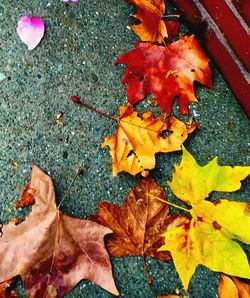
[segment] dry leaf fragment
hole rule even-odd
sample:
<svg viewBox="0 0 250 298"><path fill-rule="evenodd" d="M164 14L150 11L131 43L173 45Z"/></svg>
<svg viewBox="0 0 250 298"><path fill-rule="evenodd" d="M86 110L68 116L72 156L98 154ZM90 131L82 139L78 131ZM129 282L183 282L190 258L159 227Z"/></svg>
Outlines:
<svg viewBox="0 0 250 298"><path fill-rule="evenodd" d="M30 188L29 182L25 187L21 195L21 197L18 202L16 206L16 208L23 208L23 207L31 205L35 203L35 198L32 193L31 194L29 190Z"/></svg>
<svg viewBox="0 0 250 298"><path fill-rule="evenodd" d="M219 298L250 298L250 285L245 283L241 281L237 278L232 276L230 277L223 274L221 274L221 278L220 283L218 288L218 292Z"/></svg>
<svg viewBox="0 0 250 298"><path fill-rule="evenodd" d="M175 266L186 291L188 288L189 282L198 265L202 264L215 271L245 278L250 278L250 268L248 260L244 251L239 244L235 240L250 244L250 206L249 204L231 201L226 199L222 199L214 203L206 200L210 192L215 191L233 192L239 189L241 185L240 181L247 177L250 173L250 166L240 167L219 166L216 158L203 167L199 166L191 154L183 147L183 155L181 163L176 167L172 177L172 181L168 183L175 195L183 201L192 206L189 211L192 219L188 218L177 226L171 227L164 233L165 243L160 249L160 251L170 251L172 255Z"/></svg>
<svg viewBox="0 0 250 298"><path fill-rule="evenodd" d="M106 137L101 147L108 145L110 148L110 154L112 157L112 171L114 176L119 172L124 171L134 175L141 172L142 176L148 176L148 170L155 168L155 154L159 152L169 152L181 150L181 146L188 136L197 126L197 124L187 125L171 115L169 118L153 117L151 112L145 112L140 117L136 111L135 112L131 106L121 106L118 120L118 128L116 133L112 136ZM168 135L164 136L165 131Z"/></svg>
<svg viewBox="0 0 250 298"><path fill-rule="evenodd" d="M201 49L197 40L193 36L186 36L181 39L166 46L161 46L138 42L132 50L117 59L116 64L126 64L127 67L121 83L127 84L127 95L130 103L134 104L146 98L149 94L153 93L157 104L168 114L171 112L174 101L176 97L180 110L182 114L187 114L189 104L198 100L195 96L193 82L197 81L211 88L212 88L211 73L209 66L209 60Z"/></svg>
<svg viewBox="0 0 250 298"><path fill-rule="evenodd" d="M32 211L28 217L23 222L18 225L11 223L2 226L2 236L0 239L0 283L19 275L23 278L25 288L29 297L37 297L37 295L44 297L50 297L53 291L53 297L64 297L81 279L88 279L115 295L118 295L113 279L111 266L108 254L104 246L104 236L113 231L94 222L70 217L64 214L56 207L55 200L55 194L51 178L44 173L37 167L33 165L31 179L25 191L35 198L35 203L32 207Z"/></svg>
<svg viewBox="0 0 250 298"><path fill-rule="evenodd" d="M178 36L180 28L180 22L177 18L177 20L173 20L165 21L165 25L166 25L168 33L168 37L164 39L165 43L170 43L174 37Z"/></svg>
<svg viewBox="0 0 250 298"><path fill-rule="evenodd" d="M17 293L16 292L16 291L10 289L10 288L15 281L14 279L10 279L12 280L8 280L4 282L0 283L0 298L4 298L19 297Z"/></svg>
<svg viewBox="0 0 250 298"><path fill-rule="evenodd" d="M11 165L12 168L17 168L18 167L18 163L16 162L12 162Z"/></svg>
<svg viewBox="0 0 250 298"><path fill-rule="evenodd" d="M148 177L142 179L136 187L130 191L122 205L118 206L112 203L104 202L98 202L98 208L99 212L98 217L99 222L105 226L113 230L114 233L109 236L107 244L107 247L111 255L116 257L135 256L147 256L156 257L163 260L167 260L171 257L168 252L157 252L157 249L163 244L161 234L175 217L169 215L169 209L168 205L151 197L156 196L166 201L166 197L163 189L158 186L154 179ZM175 221L182 222L182 217L178 217Z"/></svg>
<svg viewBox="0 0 250 298"><path fill-rule="evenodd" d="M18 293L14 290L11 290L10 297L13 298L15 297L19 297Z"/></svg>
<svg viewBox="0 0 250 298"><path fill-rule="evenodd" d="M63 125L64 125L64 121L63 116L64 113L63 112L59 112L56 116L56 121L57 119L58 124Z"/></svg>
<svg viewBox="0 0 250 298"><path fill-rule="evenodd" d="M157 296L157 298L182 298L180 296L176 295L169 295L165 296Z"/></svg>
<svg viewBox="0 0 250 298"><path fill-rule="evenodd" d="M168 37L167 29L165 24L162 18L165 12L165 0L126 0L130 4L134 4L136 7L136 12L133 16L141 22L141 24L135 25L131 25L131 29L137 34L142 41L156 42L163 43L164 38Z"/></svg>

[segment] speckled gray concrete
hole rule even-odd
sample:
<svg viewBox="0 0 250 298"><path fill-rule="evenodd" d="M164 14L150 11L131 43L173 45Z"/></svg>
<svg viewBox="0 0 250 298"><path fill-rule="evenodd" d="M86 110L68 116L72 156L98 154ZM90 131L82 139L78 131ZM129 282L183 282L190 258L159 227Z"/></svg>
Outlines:
<svg viewBox="0 0 250 298"><path fill-rule="evenodd" d="M127 27L132 9L122 1L80 0L79 5L65 5L58 0L0 0L0 71L8 77L0 83L0 153L0 184L1 188L0 201L0 220L5 222L13 216L23 216L23 211L16 211L14 207L22 189L29 179L31 162L35 163L51 175L55 183L58 203L69 185L78 166L84 166L84 174L78 179L61 209L69 215L85 218L97 211L97 201L104 200L121 204L126 194L139 181L139 177L132 177L123 173L113 178L111 174L111 160L107 149L101 149L100 144L105 136L114 132L117 125L110 120L78 107L69 101L71 95L78 95L88 103L113 115L117 113L117 107L126 102L125 88L120 86L120 80L124 70L123 66L115 67L113 63L118 56L130 49L137 38ZM220 164L238 165L246 165L250 163L250 147L249 122L216 69L212 67L215 87L213 91L197 84L196 93L200 102L192 106L192 113L201 124L199 130L192 135L186 143L186 147L193 153L201 164L208 162L213 156L218 155ZM115 280L122 297L155 297L161 294L173 294L176 288L183 290L172 262L166 264L158 260L148 258L147 262L153 285L148 287L139 258L112 259ZM46 34L40 45L34 50L30 52L17 36L15 29L19 17L24 14L39 15L46 21ZM218 274L200 266L191 281L189 297L217 297L216 291L218 280ZM160 185L165 187L170 200L176 201L164 182L169 179L174 164L180 160L181 153L158 154L156 168L152 173ZM109 293L87 281L82 281L67 297L112 297ZM240 191L230 194L212 194L211 199L223 197L250 202L250 180L246 179ZM56 120L56 116L61 110L64 114L64 126L59 125ZM142 102L137 109L146 109L146 105ZM17 168L12 166L13 161L19 164Z"/></svg>

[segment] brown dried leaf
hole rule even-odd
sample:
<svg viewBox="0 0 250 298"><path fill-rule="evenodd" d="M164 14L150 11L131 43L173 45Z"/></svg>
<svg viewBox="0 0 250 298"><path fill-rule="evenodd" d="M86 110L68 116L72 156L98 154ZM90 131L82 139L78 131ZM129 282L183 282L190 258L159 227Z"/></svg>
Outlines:
<svg viewBox="0 0 250 298"><path fill-rule="evenodd" d="M114 234L110 235L107 243L107 247L111 255L116 257L135 256L147 256L156 257L163 260L169 260L171 255L167 252L157 252L157 249L163 244L162 232L166 230L169 224L175 218L169 215L169 209L168 205L153 198L147 194L150 194L166 201L166 197L163 189L158 186L154 179L150 178L143 178L139 184L128 194L122 206L118 206L112 203L104 202L99 202L98 205L99 212L98 216L99 222L113 230ZM181 222L182 217L178 218Z"/></svg>
<svg viewBox="0 0 250 298"><path fill-rule="evenodd" d="M8 280L15 276L20 275L23 279L26 290L29 297L64 297L81 279L88 279L110 292L117 295L118 293L113 280L111 266L108 254L104 246L104 236L113 231L94 222L70 217L64 214L56 207L55 200L55 194L51 178L44 173L37 167L33 165L31 179L25 191L35 198L35 203L32 207L32 211L25 221L17 225L11 222L2 227L2 236L0 239L0 282Z"/></svg>

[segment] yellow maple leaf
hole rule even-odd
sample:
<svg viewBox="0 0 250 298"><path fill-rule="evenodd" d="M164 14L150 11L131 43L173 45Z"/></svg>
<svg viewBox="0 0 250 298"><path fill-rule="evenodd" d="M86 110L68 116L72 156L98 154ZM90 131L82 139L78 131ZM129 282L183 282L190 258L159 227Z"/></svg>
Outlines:
<svg viewBox="0 0 250 298"><path fill-rule="evenodd" d="M112 171L114 176L121 171L125 171L133 175L141 172L142 176L148 176L148 170L155 168L155 154L158 152L169 152L181 150L181 146L188 136L197 126L197 124L186 124L172 116L167 118L161 117L154 118L151 112L146 112L139 116L137 112L130 106L120 106L120 116L116 119L118 122L118 128L116 133L112 136L106 137L101 147L108 145L110 148L110 154L112 157ZM170 133L166 136L164 136L164 132Z"/></svg>
<svg viewBox="0 0 250 298"><path fill-rule="evenodd" d="M231 201L226 199L222 199L216 202L212 202L205 200L212 191L219 191L230 192L238 190L241 185L240 181L247 177L250 173L250 166L240 167L219 166L216 158L203 167L199 166L191 154L183 147L183 155L181 163L175 168L175 172L172 177L172 181L168 183L175 195L183 201L192 206L192 209L188 210L192 218L187 217L185 222L176 227L170 227L163 235L165 239L165 244L158 250L162 251L167 250L171 252L175 266L184 286L185 290L187 291L190 280L195 271L196 267L200 264L204 265L214 271L223 272L227 274L244 278L250 278L250 267L245 253L239 244L234 239L250 245L250 204Z"/></svg>

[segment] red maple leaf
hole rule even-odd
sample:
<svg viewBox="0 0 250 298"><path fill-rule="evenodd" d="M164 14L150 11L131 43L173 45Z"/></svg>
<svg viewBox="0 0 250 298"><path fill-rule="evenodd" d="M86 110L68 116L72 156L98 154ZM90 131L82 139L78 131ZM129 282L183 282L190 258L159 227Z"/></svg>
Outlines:
<svg viewBox="0 0 250 298"><path fill-rule="evenodd" d="M139 42L135 44L135 48L117 59L116 64L126 64L127 66L125 73L122 80L122 84L127 84L127 94L129 102L134 104L142 100L152 93L154 94L156 103L168 114L171 112L175 97L178 103L181 114L187 114L189 103L197 101L194 92L193 82L197 81L211 88L212 88L211 73L209 65L209 60L199 45L198 41L193 36L186 36L179 40L167 46L160 46L149 43L145 43Z"/></svg>
<svg viewBox="0 0 250 298"><path fill-rule="evenodd" d="M164 38L165 43L170 43L174 37L175 38L179 33L180 29L180 24L179 20L168 20L170 21L165 21L165 25L167 29L168 35L169 36Z"/></svg>

